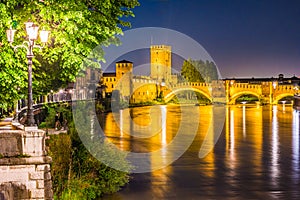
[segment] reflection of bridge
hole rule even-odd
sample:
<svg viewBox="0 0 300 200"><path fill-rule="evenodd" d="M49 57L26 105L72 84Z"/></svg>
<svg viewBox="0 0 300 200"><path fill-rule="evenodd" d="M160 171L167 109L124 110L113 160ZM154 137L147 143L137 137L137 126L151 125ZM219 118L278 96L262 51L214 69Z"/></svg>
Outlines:
<svg viewBox="0 0 300 200"><path fill-rule="evenodd" d="M277 104L279 100L285 97L289 96L293 96L299 92L299 87L300 79L296 77L292 77L291 79L234 79L226 79L222 81L215 81L211 83L181 83L174 85L171 87L164 87L164 96L166 102L170 101L175 95L183 91L193 91L201 94L211 101L214 102L222 102L228 104L235 104L236 99L244 95L252 95L257 97L262 103Z"/></svg>

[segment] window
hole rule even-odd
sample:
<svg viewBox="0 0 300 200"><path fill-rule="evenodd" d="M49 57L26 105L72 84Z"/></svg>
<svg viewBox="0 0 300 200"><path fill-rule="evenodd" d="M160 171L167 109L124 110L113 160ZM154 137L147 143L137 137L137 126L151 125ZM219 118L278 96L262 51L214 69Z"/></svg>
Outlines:
<svg viewBox="0 0 300 200"><path fill-rule="evenodd" d="M94 81L95 79L95 72L93 70L91 73L91 80Z"/></svg>

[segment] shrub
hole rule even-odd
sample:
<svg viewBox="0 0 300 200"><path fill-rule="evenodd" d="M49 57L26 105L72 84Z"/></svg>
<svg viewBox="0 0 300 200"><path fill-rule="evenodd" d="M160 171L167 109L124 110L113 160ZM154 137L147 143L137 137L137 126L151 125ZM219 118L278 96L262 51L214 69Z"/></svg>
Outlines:
<svg viewBox="0 0 300 200"><path fill-rule="evenodd" d="M47 142L49 153L53 160L52 165L53 186L55 195L55 199L94 199L99 197L104 194L108 194L116 192L129 181L129 172L131 167L126 158L126 154L114 150L112 146L105 142L96 139L92 145L92 149L93 155L86 149L81 140L83 136L79 137L78 132L76 131L74 122L72 117L72 113L69 108L60 109L64 111L64 116L68 121L68 134L51 135L49 141ZM107 166L92 156L96 155L103 154L106 162L117 162L117 166L121 166L122 171L119 171L113 168ZM86 126L87 134L90 134L89 126L87 122L89 118L86 113L82 113L82 126Z"/></svg>

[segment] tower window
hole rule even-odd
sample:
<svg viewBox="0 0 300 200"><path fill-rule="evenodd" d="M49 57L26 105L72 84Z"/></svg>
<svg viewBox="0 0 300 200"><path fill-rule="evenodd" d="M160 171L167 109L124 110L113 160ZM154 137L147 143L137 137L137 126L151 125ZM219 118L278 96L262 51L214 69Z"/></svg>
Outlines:
<svg viewBox="0 0 300 200"><path fill-rule="evenodd" d="M91 80L94 81L95 79L95 72L91 72Z"/></svg>

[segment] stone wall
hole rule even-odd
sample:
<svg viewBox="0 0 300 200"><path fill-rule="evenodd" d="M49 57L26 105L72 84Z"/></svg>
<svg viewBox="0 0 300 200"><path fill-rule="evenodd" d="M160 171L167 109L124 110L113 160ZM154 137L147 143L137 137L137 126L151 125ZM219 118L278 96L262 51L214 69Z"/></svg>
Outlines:
<svg viewBox="0 0 300 200"><path fill-rule="evenodd" d="M22 130L0 130L0 200L5 199L5 200L26 199L53 199L52 185L50 169L51 158L46 155L45 146L45 132L41 130L24 131Z"/></svg>

